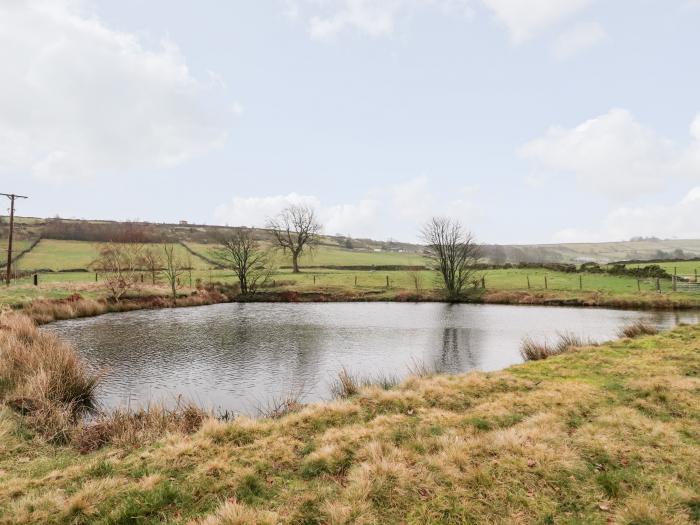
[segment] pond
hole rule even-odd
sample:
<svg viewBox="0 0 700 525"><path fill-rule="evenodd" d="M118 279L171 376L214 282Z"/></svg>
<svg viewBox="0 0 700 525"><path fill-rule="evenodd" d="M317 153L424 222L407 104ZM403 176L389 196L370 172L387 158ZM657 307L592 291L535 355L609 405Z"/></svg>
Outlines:
<svg viewBox="0 0 700 525"><path fill-rule="evenodd" d="M667 329L681 322L700 323L700 312L644 312L579 308L489 305L452 305L437 303L321 303L251 304L233 303L191 308L137 311L55 323L44 328L71 342L92 367L106 369L106 376L99 390L100 402L106 407L143 405L156 401L172 402L180 395L205 407L254 415L259 407L269 406L273 399L293 393L302 393L302 400L307 402L330 398L330 384L342 368L362 376L405 377L418 362L451 374L472 370L494 371L520 362L519 345L524 336L553 340L558 332L570 332L599 342L615 338L619 327L639 319Z"/></svg>

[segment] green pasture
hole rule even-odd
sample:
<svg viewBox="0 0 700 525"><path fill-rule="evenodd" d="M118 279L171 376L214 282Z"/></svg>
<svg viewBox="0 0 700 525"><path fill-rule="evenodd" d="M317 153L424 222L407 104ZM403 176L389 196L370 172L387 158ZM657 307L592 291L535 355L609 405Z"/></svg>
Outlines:
<svg viewBox="0 0 700 525"><path fill-rule="evenodd" d="M81 241L70 241L43 239L28 253L19 259L15 266L16 269L29 271L40 269L47 269L55 271L88 268L98 255L99 249L96 243Z"/></svg>
<svg viewBox="0 0 700 525"><path fill-rule="evenodd" d="M662 268L670 274L674 274L675 271L679 276L690 277L694 278L696 270L700 277L700 260L690 260L688 261L679 261L659 262L627 265L628 268L632 268L643 267L649 264L656 264Z"/></svg>
<svg viewBox="0 0 700 525"><path fill-rule="evenodd" d="M13 239L13 254L17 254L26 249L32 244L32 240L23 240ZM4 263L5 262L8 246L8 239L3 237L0 241L0 257Z"/></svg>
<svg viewBox="0 0 700 525"><path fill-rule="evenodd" d="M97 243L86 241L74 241L42 239L33 250L21 257L15 265L16 269L28 271L37 270L47 270L58 271L78 269L88 269L98 257L101 243ZM184 261L191 260L194 269L205 269L210 265L195 255L190 254L183 246L175 244L175 254ZM144 246L154 249L160 253L164 252L161 244L153 244Z"/></svg>
<svg viewBox="0 0 700 525"><path fill-rule="evenodd" d="M427 263L426 258L416 253L383 251L377 252L364 249L349 249L325 245L320 245L308 253L304 253L300 259L300 266L396 266L421 266ZM215 244L186 243L193 251L211 259L216 259L217 251L219 247ZM292 262L290 254L277 249L273 255L275 263L279 266L291 266Z"/></svg>

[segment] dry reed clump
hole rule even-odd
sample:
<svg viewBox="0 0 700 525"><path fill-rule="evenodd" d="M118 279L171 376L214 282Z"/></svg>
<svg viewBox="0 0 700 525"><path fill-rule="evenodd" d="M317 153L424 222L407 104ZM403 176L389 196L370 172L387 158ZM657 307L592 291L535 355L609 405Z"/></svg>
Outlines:
<svg viewBox="0 0 700 525"><path fill-rule="evenodd" d="M262 418L277 419L300 410L305 406L301 400L304 394L303 389L291 392L283 396L273 397L267 404L257 407L258 415Z"/></svg>
<svg viewBox="0 0 700 525"><path fill-rule="evenodd" d="M25 415L30 426L52 441L65 441L70 432L70 428L81 416L95 407L95 392L101 374L90 371L68 344L62 342L54 335L41 332L30 318L16 313L4 313L0 318L0 400L19 413Z"/></svg>
<svg viewBox="0 0 700 525"><path fill-rule="evenodd" d="M622 327L617 334L621 337L634 338L644 335L654 335L658 334L658 329L654 326L650 324L640 320L629 325Z"/></svg>
<svg viewBox="0 0 700 525"><path fill-rule="evenodd" d="M376 386L386 390L390 389L398 385L399 381L397 377L386 375L379 375L375 377L362 377L357 374L351 373L343 366L337 377L330 385L330 389L332 396L336 399L346 399L359 394L362 388Z"/></svg>
<svg viewBox="0 0 700 525"><path fill-rule="evenodd" d="M571 333L566 332L557 334L557 341L552 346L548 341L540 342L534 340L530 337L526 337L521 343L520 351L522 358L526 361L533 361L546 359L550 357L562 354L579 347L593 344L589 341L587 341L576 335Z"/></svg>
<svg viewBox="0 0 700 525"><path fill-rule="evenodd" d="M152 405L137 410L119 409L109 412L100 414L92 420L87 422L83 421L76 425L71 434L71 442L80 452L87 453L98 449L109 444L121 447L131 448L154 440L168 433L191 434L199 430L203 423L210 415L192 403L179 401L174 408L168 408L162 404Z"/></svg>

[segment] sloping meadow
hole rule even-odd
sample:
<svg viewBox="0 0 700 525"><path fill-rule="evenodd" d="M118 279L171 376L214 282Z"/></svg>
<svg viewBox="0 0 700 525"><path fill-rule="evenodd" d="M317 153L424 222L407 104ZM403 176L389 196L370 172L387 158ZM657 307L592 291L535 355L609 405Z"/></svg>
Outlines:
<svg viewBox="0 0 700 525"><path fill-rule="evenodd" d="M6 401L0 415L0 523L188 523L197 524L332 523L698 523L700 517L700 327L684 326L663 334L616 341L606 345L570 349L567 353L494 373L475 373L454 376L417 374L397 386L363 386L343 400L299 408L277 419L191 420L192 425L169 426L138 441L112 441L83 454L71 441L63 445L50 442Z"/></svg>

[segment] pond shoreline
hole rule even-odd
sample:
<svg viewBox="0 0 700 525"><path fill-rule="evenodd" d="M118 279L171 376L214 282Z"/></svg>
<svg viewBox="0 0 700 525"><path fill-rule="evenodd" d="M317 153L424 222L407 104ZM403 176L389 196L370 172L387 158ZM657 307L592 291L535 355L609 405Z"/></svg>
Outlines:
<svg viewBox="0 0 700 525"><path fill-rule="evenodd" d="M261 291L249 296L234 295L227 288L213 288L196 291L192 294L174 299L158 295L124 298L117 302L104 299L88 299L76 294L63 299L42 299L11 307L26 314L40 325L62 320L90 317L117 312L188 307L227 303L350 303L361 302L479 304L498 304L505 305L595 308L607 308L625 310L660 310L665 311L700 309L700 301L683 299L667 294L646 293L641 295L608 294L600 292L584 292L505 290L476 290L457 300L449 300L434 292L399 290L395 292L371 291L349 293L345 291L327 290L309 290L305 291L289 290Z"/></svg>

